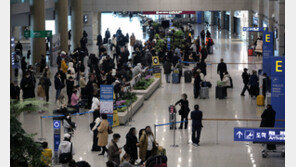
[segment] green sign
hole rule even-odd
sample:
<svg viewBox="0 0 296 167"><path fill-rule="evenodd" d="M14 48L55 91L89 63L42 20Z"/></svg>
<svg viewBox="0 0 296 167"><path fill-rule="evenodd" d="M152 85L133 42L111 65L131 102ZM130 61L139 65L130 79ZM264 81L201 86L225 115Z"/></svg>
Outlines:
<svg viewBox="0 0 296 167"><path fill-rule="evenodd" d="M50 31L31 31L28 30L24 31L24 37L29 38L29 37L34 38L39 38L52 37L52 33L51 29Z"/></svg>

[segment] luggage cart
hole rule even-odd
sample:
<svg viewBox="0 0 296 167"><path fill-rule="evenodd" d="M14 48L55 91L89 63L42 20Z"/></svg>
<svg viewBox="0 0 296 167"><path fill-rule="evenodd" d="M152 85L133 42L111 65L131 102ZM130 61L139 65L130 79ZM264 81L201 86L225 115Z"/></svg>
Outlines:
<svg viewBox="0 0 296 167"><path fill-rule="evenodd" d="M176 110L174 105L170 105L169 108L169 123L173 123L176 122ZM171 131L173 129L176 129L176 124L171 124L170 127Z"/></svg>
<svg viewBox="0 0 296 167"><path fill-rule="evenodd" d="M275 153L280 154L284 159L285 155L285 142L269 143L263 142L265 143L259 142L252 142L255 144L262 144L263 148L262 152L261 154L263 158L267 158L270 153Z"/></svg>

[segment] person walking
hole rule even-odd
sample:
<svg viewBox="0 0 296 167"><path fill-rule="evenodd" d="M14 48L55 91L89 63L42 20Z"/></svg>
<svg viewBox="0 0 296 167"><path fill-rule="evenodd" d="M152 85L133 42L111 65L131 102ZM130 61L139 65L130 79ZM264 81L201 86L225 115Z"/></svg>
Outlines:
<svg viewBox="0 0 296 167"><path fill-rule="evenodd" d="M190 111L189 107L189 103L187 99L187 94L183 93L185 94L182 94L182 99L181 99L175 103L175 106L179 104L181 105L181 109L179 110L179 114L181 117L182 124L181 122L180 125L179 129L183 129L183 123L184 119L186 121L185 124L185 129L187 129L188 121L188 115Z"/></svg>
<svg viewBox="0 0 296 167"><path fill-rule="evenodd" d="M199 105L195 105L194 108L195 110L191 112L192 126L192 141L194 146L199 146L200 138L200 134L203 126L202 123L203 114L202 111L199 110Z"/></svg>
<svg viewBox="0 0 296 167"><path fill-rule="evenodd" d="M73 156L75 153L74 149L73 144L71 141L71 135L67 133L65 134L64 135L64 139L60 144L58 148L58 152L59 162L62 163L62 167L67 167L71 160L72 160Z"/></svg>
<svg viewBox="0 0 296 167"><path fill-rule="evenodd" d="M224 73L227 72L227 66L224 62L224 61L223 57L220 61L219 65L218 63L217 74L221 75L220 76L220 80L222 81L224 76Z"/></svg>
<svg viewBox="0 0 296 167"><path fill-rule="evenodd" d="M50 80L47 76L47 73L44 73L42 78L39 80L42 80L42 86L44 89L46 97L46 102L50 101L49 100L49 90L51 85L51 81Z"/></svg>
<svg viewBox="0 0 296 167"><path fill-rule="evenodd" d="M42 81L43 83L42 79L41 81L39 81L37 88L37 97L38 97L40 101L42 101L44 101L46 97L44 87L41 85L43 85ZM43 112L42 108L43 110L43 103L41 102L41 104L40 109L41 107L41 111L38 112L42 113Z"/></svg>
<svg viewBox="0 0 296 167"><path fill-rule="evenodd" d="M250 85L250 94L252 98L256 98L259 94L259 80L257 75L257 71L253 70L253 71L248 84Z"/></svg>
<svg viewBox="0 0 296 167"><path fill-rule="evenodd" d="M24 58L23 56L21 60L21 64L22 76L24 77L26 73L27 68L27 64L25 56Z"/></svg>
<svg viewBox="0 0 296 167"><path fill-rule="evenodd" d="M194 88L194 98L197 99L198 98L201 86L202 78L201 80L200 74L200 70L197 70L194 81L194 86L193 84Z"/></svg>
<svg viewBox="0 0 296 167"><path fill-rule="evenodd" d="M139 145L136 135L137 131L136 133L136 128L132 127L129 131L126 136L126 143L124 147L125 152L129 155L130 155L130 163L134 165L136 161L138 158L138 153L137 148Z"/></svg>
<svg viewBox="0 0 296 167"><path fill-rule="evenodd" d="M117 143L119 142L121 136L119 135L121 134L116 133L114 135L113 133L113 138L110 143L108 147L108 160L111 161L115 162L118 165L120 165L120 154L122 153L122 149L118 147Z"/></svg>
<svg viewBox="0 0 296 167"><path fill-rule="evenodd" d="M98 142L98 146L102 147L102 152L98 155L104 155L106 151L107 153L108 151L108 149L106 147L108 143L108 134L109 124L107 119L107 115L106 114L102 114L102 116L101 114L102 120L98 128L98 138L99 138Z"/></svg>
<svg viewBox="0 0 296 167"><path fill-rule="evenodd" d="M244 72L242 73L242 77L244 86L242 92L241 91L241 96L245 96L245 91L247 90L249 93L250 95L250 91L248 85L250 77L250 73L249 75L248 70L247 68L244 68Z"/></svg>
<svg viewBox="0 0 296 167"><path fill-rule="evenodd" d="M275 123L276 112L273 110L272 105L268 104L266 109L264 111L261 116L262 120L261 119L260 127L274 127Z"/></svg>
<svg viewBox="0 0 296 167"><path fill-rule="evenodd" d="M170 83L170 78L172 65L167 56L166 59L163 65L165 77L166 79L166 83Z"/></svg>
<svg viewBox="0 0 296 167"><path fill-rule="evenodd" d="M61 92L61 91L64 87L65 86L61 79L61 77L59 73L56 73L54 81L56 92L56 102L59 97Z"/></svg>
<svg viewBox="0 0 296 167"><path fill-rule="evenodd" d="M208 52L204 43L202 43L201 56L201 60L205 61L207 59L208 53Z"/></svg>
<svg viewBox="0 0 296 167"><path fill-rule="evenodd" d="M266 93L269 92L271 92L271 81L269 77L265 72L263 75L262 89L262 93L265 99L266 96Z"/></svg>
<svg viewBox="0 0 296 167"><path fill-rule="evenodd" d="M41 56L40 64L39 69L40 67L39 72L42 74L46 66L46 59L45 55L41 55Z"/></svg>

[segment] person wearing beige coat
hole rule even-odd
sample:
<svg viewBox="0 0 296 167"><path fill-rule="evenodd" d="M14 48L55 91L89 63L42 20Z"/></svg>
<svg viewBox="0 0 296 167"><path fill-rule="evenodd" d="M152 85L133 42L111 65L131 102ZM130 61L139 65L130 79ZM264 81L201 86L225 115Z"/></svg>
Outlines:
<svg viewBox="0 0 296 167"><path fill-rule="evenodd" d="M98 154L100 155L103 155L108 151L106 147L108 143L108 132L109 124L107 119L107 115L106 114L102 114L102 116L101 114L102 120L99 127L98 128L98 146L103 148L102 153Z"/></svg>
<svg viewBox="0 0 296 167"><path fill-rule="evenodd" d="M156 155L157 147L158 147L158 143L157 143L153 134L150 126L147 126L143 132L140 138L139 145L139 156L141 160L141 163L145 162L149 157Z"/></svg>

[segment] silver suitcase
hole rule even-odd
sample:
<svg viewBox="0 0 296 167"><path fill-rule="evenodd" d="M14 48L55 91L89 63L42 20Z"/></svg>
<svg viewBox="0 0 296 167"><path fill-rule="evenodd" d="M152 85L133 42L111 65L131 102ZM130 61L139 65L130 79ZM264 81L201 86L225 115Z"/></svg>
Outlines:
<svg viewBox="0 0 296 167"><path fill-rule="evenodd" d="M209 88L207 87L201 87L200 92L200 97L201 99L205 99L209 98Z"/></svg>

